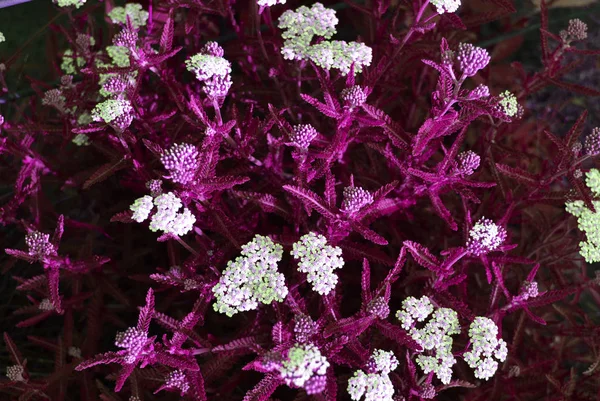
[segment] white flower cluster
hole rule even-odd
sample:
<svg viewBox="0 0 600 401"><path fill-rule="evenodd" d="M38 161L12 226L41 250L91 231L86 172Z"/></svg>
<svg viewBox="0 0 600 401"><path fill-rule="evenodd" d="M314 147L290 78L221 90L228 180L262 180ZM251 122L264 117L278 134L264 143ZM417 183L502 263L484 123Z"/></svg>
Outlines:
<svg viewBox="0 0 600 401"><path fill-rule="evenodd" d="M108 16L114 24L127 25L127 16L131 22L132 26L136 29L146 25L149 16L149 12L144 10L141 4L135 3L128 3L123 7L114 7L108 14Z"/></svg>
<svg viewBox="0 0 600 401"><path fill-rule="evenodd" d="M431 0L431 4L436 7L437 11L437 13L441 14L446 13L452 13L456 12L461 4L461 0Z"/></svg>
<svg viewBox="0 0 600 401"><path fill-rule="evenodd" d="M409 297L403 301L403 308L397 312L396 316L401 322L404 329L408 331L412 338L426 350L432 351L433 355L419 355L416 360L417 364L423 369L424 373L434 372L440 381L446 385L450 382L452 374L452 366L457 362L452 353L453 335L461 333L457 314L454 310L447 308L434 308L428 297L424 296L419 299ZM431 314L431 317L422 329L415 327L415 322L424 322Z"/></svg>
<svg viewBox="0 0 600 401"><path fill-rule="evenodd" d="M285 381L288 386L304 387L307 381L314 376L324 376L329 365L329 363L314 344L297 344L289 350L288 359L284 361L279 369L281 378Z"/></svg>
<svg viewBox="0 0 600 401"><path fill-rule="evenodd" d="M288 290L285 285L284 276L277 271L277 263L282 259L283 249L280 244L275 244L271 239L257 234L252 241L242 246L241 256L233 261L229 261L219 281L212 290L217 300L213 306L215 311L225 314L230 317L239 312L257 309L258 303L269 304L274 301L281 302L287 296Z"/></svg>
<svg viewBox="0 0 600 401"><path fill-rule="evenodd" d="M336 16L335 10L325 8L322 3L314 3L311 8L304 6L299 7L296 11L288 10L283 13L279 19L279 27L285 31L281 34L284 40L282 52L284 58L290 60L310 60L324 69L337 68L344 74L348 74L351 66L354 62L354 73L361 72L363 67L370 65L372 58L372 52L371 48L361 43L354 42L334 41L327 40L315 45L311 45L312 38L319 36L329 40L336 32L336 26L339 21Z"/></svg>
<svg viewBox="0 0 600 401"><path fill-rule="evenodd" d="M488 318L479 316L470 324L469 335L472 345L472 349L464 354L463 357L469 366L475 370L475 377L481 379L486 380L492 377L495 373L498 367L498 363L495 359L501 362L505 361L507 356L507 343L502 339L497 339L498 333L498 328L494 322Z"/></svg>
<svg viewBox="0 0 600 401"><path fill-rule="evenodd" d="M231 63L224 58L206 54L197 54L185 61L188 71L195 73L198 80L203 81L211 78L216 75L219 76L225 76L231 73Z"/></svg>
<svg viewBox="0 0 600 401"><path fill-rule="evenodd" d="M259 6L264 7L270 7L279 4L285 4L286 2L286 0L258 0L257 3Z"/></svg>
<svg viewBox="0 0 600 401"><path fill-rule="evenodd" d="M508 91L505 91L499 95L499 99L498 106L503 113L509 117L515 116L518 112L519 106L515 95Z"/></svg>
<svg viewBox="0 0 600 401"><path fill-rule="evenodd" d="M333 271L344 266L344 261L341 256L342 250L338 247L333 247L327 244L327 239L323 236L312 232L301 237L299 241L293 244L293 248L291 255L296 259L300 259L298 266L298 270L303 273L307 273L307 280L315 291L322 295L328 295L338 282L338 277Z"/></svg>
<svg viewBox="0 0 600 401"><path fill-rule="evenodd" d="M392 352L376 349L372 355L368 364L370 369L370 373L366 373L361 370L357 370L348 382L348 392L352 400L357 401L364 396L366 401L393 401L394 389L388 374L398 366L398 361Z"/></svg>
<svg viewBox="0 0 600 401"><path fill-rule="evenodd" d="M507 233L505 229L486 218L482 216L473 226L469 232L469 238L467 242L467 251L472 254L478 256L494 251L503 244L507 237Z"/></svg>
<svg viewBox="0 0 600 401"><path fill-rule="evenodd" d="M125 116L133 112L133 109L130 102L125 99L108 99L96 105L91 112L93 121L100 122L110 123L114 120L121 116Z"/></svg>
<svg viewBox="0 0 600 401"><path fill-rule="evenodd" d="M154 206L156 206L156 212L152 215L149 228L152 232L161 231L180 236L184 235L191 231L196 220L195 216L192 214L188 208L184 208L182 213L178 212L182 205L181 201L173 192L158 195L155 199L147 195L137 199L129 208L134 212L132 218L138 222L146 221Z"/></svg>
<svg viewBox="0 0 600 401"><path fill-rule="evenodd" d="M52 1L60 7L66 7L73 6L76 8L78 8L85 4L86 0L54 0Z"/></svg>
<svg viewBox="0 0 600 401"><path fill-rule="evenodd" d="M576 217L579 229L584 232L586 236L586 240L580 242L580 253L588 263L600 262L600 201L592 201L596 212L593 212L585 206L584 202L580 200L566 203L566 211ZM586 184L595 195L600 194L600 171L593 169L586 174Z"/></svg>

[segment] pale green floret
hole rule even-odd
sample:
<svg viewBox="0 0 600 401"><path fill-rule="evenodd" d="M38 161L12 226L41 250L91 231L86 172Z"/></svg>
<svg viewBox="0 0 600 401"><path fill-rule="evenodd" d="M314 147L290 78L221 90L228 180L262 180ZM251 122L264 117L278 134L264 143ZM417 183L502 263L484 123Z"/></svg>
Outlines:
<svg viewBox="0 0 600 401"><path fill-rule="evenodd" d="M591 169L586 175L586 184L590 189L596 196L600 196L600 170L596 169Z"/></svg>
<svg viewBox="0 0 600 401"><path fill-rule="evenodd" d="M72 140L72 142L78 146L86 146L90 145L89 137L87 135L83 134L77 134Z"/></svg>
<svg viewBox="0 0 600 401"><path fill-rule="evenodd" d="M507 116L512 117L516 115L518 111L518 104L516 96L508 91L506 91L499 95L500 98L499 105L501 109Z"/></svg>
<svg viewBox="0 0 600 401"><path fill-rule="evenodd" d="M93 121L91 116L90 113L86 112L84 112L79 116L77 120L77 124L80 126L87 125L91 123Z"/></svg>
<svg viewBox="0 0 600 401"><path fill-rule="evenodd" d="M581 231L585 233L586 237L585 241L580 242L580 255L589 263L600 262L600 201L591 201L596 211L597 212L593 212L585 206L584 202L580 200L565 203L567 212L577 217L578 226ZM586 175L586 184L595 195L600 195L600 171L596 169L592 169Z"/></svg>
<svg viewBox="0 0 600 401"><path fill-rule="evenodd" d="M109 123L118 117L123 115L132 111L131 103L127 100L121 99L108 99L96 105L92 111L92 117L94 121Z"/></svg>
<svg viewBox="0 0 600 401"><path fill-rule="evenodd" d="M60 68L65 74L69 75L73 75L77 73L79 67L83 67L85 64L85 59L82 57L77 57L75 66L75 58L72 49L67 49L64 53Z"/></svg>
<svg viewBox="0 0 600 401"><path fill-rule="evenodd" d="M127 22L127 16L128 16L134 28L139 28L146 25L149 15L148 11L143 10L142 5L137 3L128 3L123 7L116 7L111 10L108 15L112 22L116 24L121 24L125 25Z"/></svg>
<svg viewBox="0 0 600 401"><path fill-rule="evenodd" d="M4 35L1 31L0 33L0 42L4 42L6 40Z"/></svg>
<svg viewBox="0 0 600 401"><path fill-rule="evenodd" d="M66 7L73 6L77 8L81 7L84 3L85 5L86 0L54 0L55 4L56 4L60 7Z"/></svg>
<svg viewBox="0 0 600 401"><path fill-rule="evenodd" d="M325 41L309 47L307 51L307 55L309 59L322 68L328 70L332 68L338 69L345 75L349 74L351 65L354 64L354 73L361 73L364 66L370 66L372 59L372 49L364 44L356 42L352 42L348 43L343 41Z"/></svg>
<svg viewBox="0 0 600 401"><path fill-rule="evenodd" d="M109 56L117 67L121 67L121 68L130 66L129 49L123 46L107 46L106 50Z"/></svg>

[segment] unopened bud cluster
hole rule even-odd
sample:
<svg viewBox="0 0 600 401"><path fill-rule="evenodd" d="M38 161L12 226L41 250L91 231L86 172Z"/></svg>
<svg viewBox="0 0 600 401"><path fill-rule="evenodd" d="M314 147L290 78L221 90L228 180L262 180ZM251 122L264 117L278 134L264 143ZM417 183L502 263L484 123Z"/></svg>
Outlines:
<svg viewBox="0 0 600 401"><path fill-rule="evenodd" d="M185 143L181 143L172 146L162 154L160 160L164 167L169 171L171 180L176 183L186 184L193 180L196 172L200 166L198 157L199 155L197 148L193 145Z"/></svg>

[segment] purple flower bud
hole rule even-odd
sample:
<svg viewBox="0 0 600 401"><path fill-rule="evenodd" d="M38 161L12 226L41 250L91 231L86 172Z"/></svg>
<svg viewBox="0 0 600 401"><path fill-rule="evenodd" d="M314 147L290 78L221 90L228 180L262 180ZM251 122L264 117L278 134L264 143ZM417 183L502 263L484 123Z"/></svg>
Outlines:
<svg viewBox="0 0 600 401"><path fill-rule="evenodd" d="M184 143L174 145L163 153L160 159L166 170L169 171L171 180L176 183L186 184L194 179L196 171L199 167L198 154L197 148L193 145Z"/></svg>
<svg viewBox="0 0 600 401"><path fill-rule="evenodd" d="M152 196L155 197L161 194L162 194L162 181L157 179L151 179L153 180L149 180L146 184L146 186L150 191Z"/></svg>
<svg viewBox="0 0 600 401"><path fill-rule="evenodd" d="M372 203L373 203L373 197L371 193L364 189L360 187L353 187L344 187L343 194L342 211L349 213L355 213L364 207Z"/></svg>
<svg viewBox="0 0 600 401"><path fill-rule="evenodd" d="M200 52L201 53L209 55L216 57L223 57L224 53L224 51L222 47L217 43L213 41L208 41L202 48Z"/></svg>
<svg viewBox="0 0 600 401"><path fill-rule="evenodd" d="M569 23L567 30L569 37L573 40L585 40L587 37L587 26L584 22L579 19L571 19Z"/></svg>
<svg viewBox="0 0 600 401"><path fill-rule="evenodd" d="M130 30L126 28L117 34L113 39L113 44L116 46L121 46L125 47L129 49L135 48L138 40L138 32Z"/></svg>
<svg viewBox="0 0 600 401"><path fill-rule="evenodd" d="M366 308L368 313L372 315L381 319L386 319L390 313L390 309L388 305L383 297L377 297L370 301Z"/></svg>
<svg viewBox="0 0 600 401"><path fill-rule="evenodd" d="M170 373L165 379L165 387L173 389L180 389L180 395L182 396L187 393L190 387L189 383L185 374L182 370L175 370Z"/></svg>
<svg viewBox="0 0 600 401"><path fill-rule="evenodd" d="M308 395L318 394L324 391L326 384L326 376L322 375L313 376L305 382L304 387L305 390Z"/></svg>
<svg viewBox="0 0 600 401"><path fill-rule="evenodd" d="M526 281L522 284L521 290L521 294L522 300L526 300L530 298L534 298L538 296L539 294L538 286L537 282L533 281L532 282Z"/></svg>
<svg viewBox="0 0 600 401"><path fill-rule="evenodd" d="M316 333L317 325L309 316L303 315L296 315L294 319L295 321L294 331L296 340L301 343L305 343L309 341L312 336Z"/></svg>
<svg viewBox="0 0 600 401"><path fill-rule="evenodd" d="M480 84L482 85L478 85L473 91L472 90L468 96L468 99L473 100L481 99L482 98L486 98L490 96L490 92L488 87L486 85Z"/></svg>
<svg viewBox="0 0 600 401"><path fill-rule="evenodd" d="M317 136L317 132L313 126L309 124L300 124L293 127L293 131L290 134L290 140L297 146L305 149L309 147L311 141Z"/></svg>
<svg viewBox="0 0 600 401"><path fill-rule="evenodd" d="M422 385L419 392L421 397L425 399L433 399L436 395L437 394L434 386L430 383L425 383L427 384Z"/></svg>
<svg viewBox="0 0 600 401"><path fill-rule="evenodd" d="M148 342L147 333L139 330L133 327L129 327L126 331L117 333L115 340L115 345L126 350L126 354L124 358L127 363L134 363L143 353Z"/></svg>
<svg viewBox="0 0 600 401"><path fill-rule="evenodd" d="M358 107L365 103L367 97L363 90L360 86L356 85L349 88L344 89L341 93L341 97L348 106L353 107Z"/></svg>
<svg viewBox="0 0 600 401"><path fill-rule="evenodd" d="M584 145L585 151L587 155L594 156L600 154L600 128L597 127L593 129L592 133L586 136L584 140Z"/></svg>
<svg viewBox="0 0 600 401"><path fill-rule="evenodd" d="M465 76L473 76L481 69L485 68L490 61L490 57L487 51L482 48L474 46L469 43L460 43L457 58L461 70Z"/></svg>
<svg viewBox="0 0 600 401"><path fill-rule="evenodd" d="M461 153L457 155L457 159L458 165L457 170L461 176L468 176L472 174L479 167L480 163L480 156L473 152L469 150Z"/></svg>
<svg viewBox="0 0 600 401"><path fill-rule="evenodd" d="M45 234L37 231L31 231L25 238L25 242L28 247L28 254L41 259L47 256L56 254L56 250L54 246L49 242L49 234Z"/></svg>

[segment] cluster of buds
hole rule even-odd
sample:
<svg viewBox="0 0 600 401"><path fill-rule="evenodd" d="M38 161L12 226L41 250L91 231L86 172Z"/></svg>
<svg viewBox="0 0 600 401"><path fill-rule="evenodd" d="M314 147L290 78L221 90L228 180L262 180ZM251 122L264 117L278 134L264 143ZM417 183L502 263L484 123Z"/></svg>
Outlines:
<svg viewBox="0 0 600 401"><path fill-rule="evenodd" d="M185 62L187 70L194 73L197 79L204 83L204 92L211 98L216 99L224 97L228 92L232 84L231 77L231 63L222 57L224 53L222 48L215 42L209 42L202 48L201 52L193 56Z"/></svg>
<svg viewBox="0 0 600 401"><path fill-rule="evenodd" d="M498 367L498 361L502 362L506 360L507 354L507 345L505 341L501 339L497 339L498 333L498 328L494 322L490 319L485 317L476 317L469 327L469 337L472 344L471 350L465 353L463 357L469 366L474 370L475 377L481 379L486 380L492 377L495 373Z"/></svg>
<svg viewBox="0 0 600 401"><path fill-rule="evenodd" d="M312 232L301 237L299 241L293 244L293 249L291 254L295 259L299 259L298 266L299 271L307 274L307 280L315 291L322 295L327 295L333 290L338 281L338 277L333 271L344 266L344 261L341 256L342 250L338 247L333 247L327 244L327 239L323 236Z"/></svg>
<svg viewBox="0 0 600 401"><path fill-rule="evenodd" d="M490 91L488 86L481 84L469 93L468 98L470 100L475 100L489 97L490 95Z"/></svg>
<svg viewBox="0 0 600 401"><path fill-rule="evenodd" d="M132 219L138 222L142 222L146 220L152 211L154 206L156 206L156 212L152 215L149 227L151 231L155 232L159 230L168 233L179 236L184 235L191 231L196 220L195 216L191 212L188 208L184 208L182 212L178 212L182 205L181 201L174 193L170 192L165 194L160 194L153 199L152 196L146 195L140 198L136 199L129 209L133 212Z"/></svg>
<svg viewBox="0 0 600 401"><path fill-rule="evenodd" d="M131 123L133 119L133 109L129 100L118 98L116 99L108 99L96 105L93 109L91 113L93 121L99 122L103 122L110 125L112 127L118 132L123 132Z"/></svg>
<svg viewBox="0 0 600 401"><path fill-rule="evenodd" d="M295 322L294 327L294 334L297 342L301 343L305 343L309 341L312 336L316 333L318 327L317 323L312 320L309 316L303 315L296 315L294 319Z"/></svg>
<svg viewBox="0 0 600 401"><path fill-rule="evenodd" d="M66 104L66 99L61 90L59 89L52 89L45 92L42 100L42 104L53 107L61 113L67 113Z"/></svg>
<svg viewBox="0 0 600 401"><path fill-rule="evenodd" d="M25 381L24 374L24 369L22 366L18 365L7 366L7 371L6 375L9 380L15 382L23 382Z"/></svg>
<svg viewBox="0 0 600 401"><path fill-rule="evenodd" d="M310 344L297 344L288 351L288 357L278 367L280 376L288 386L299 388L304 388L308 395L321 393L325 388L326 380L324 376L329 365L329 363L325 357L315 345Z"/></svg>
<svg viewBox="0 0 600 401"><path fill-rule="evenodd" d="M131 326L125 330L127 331L117 333L115 340L115 346L125 349L120 352L126 363L134 363L144 355L146 355L152 352L154 348L153 339L149 339L147 333Z"/></svg>
<svg viewBox="0 0 600 401"><path fill-rule="evenodd" d="M171 180L176 183L186 184L193 180L196 172L200 166L198 158L199 154L197 148L193 145L185 143L175 144L172 146L161 155L160 160L165 169L169 171Z"/></svg>
<svg viewBox="0 0 600 401"><path fill-rule="evenodd" d="M115 7L106 15L111 19L112 23L121 25L122 27L127 25L128 18L133 28L138 29L146 25L149 16L149 12L144 10L141 4L135 3L128 3L123 7Z"/></svg>
<svg viewBox="0 0 600 401"><path fill-rule="evenodd" d="M359 107L365 103L367 96L364 90L361 86L356 85L349 88L342 90L341 95L342 100L351 108Z"/></svg>
<svg viewBox="0 0 600 401"><path fill-rule="evenodd" d="M507 237L507 233L505 229L497 225L490 220L483 217L469 230L469 238L467 242L467 251L471 254L477 256L483 255L493 251L503 244Z"/></svg>
<svg viewBox="0 0 600 401"><path fill-rule="evenodd" d="M190 384L185 374L182 370L177 369L169 373L166 377L163 384L160 388L155 391L155 393L163 389L175 390L179 390L180 394L182 397L187 393L190 388Z"/></svg>
<svg viewBox="0 0 600 401"><path fill-rule="evenodd" d="M372 194L368 191L360 187L350 186L352 187L345 187L343 190L343 199L342 206L341 210L347 213L352 214L357 212L364 207L373 203L374 200Z"/></svg>
<svg viewBox="0 0 600 401"><path fill-rule="evenodd" d="M474 152L469 150L468 151L462 152L457 155L457 173L463 176L469 176L473 174L475 170L479 167L480 163L480 156Z"/></svg>
<svg viewBox="0 0 600 401"><path fill-rule="evenodd" d="M354 73L361 72L364 66L370 65L372 58L372 51L370 47L358 42L332 41L327 40L335 34L338 21L335 10L325 8L322 3L315 3L311 7L301 6L296 11L288 10L283 13L279 19L279 27L285 31L281 34L284 40L282 52L284 58L290 60L310 60L321 67L328 70L332 68L338 69L345 75L349 74L352 64ZM310 45L315 35L327 39L315 45Z"/></svg>
<svg viewBox="0 0 600 401"><path fill-rule="evenodd" d="M515 95L508 91L504 91L501 95L500 93L497 107L499 111L508 117L512 117L516 116L519 112L520 107L518 103Z"/></svg>
<svg viewBox="0 0 600 401"><path fill-rule="evenodd" d="M389 373L397 368L398 362L396 358L392 352L375 349L367 364L367 373L361 370L355 371L353 376L348 380L348 392L352 400L357 401L364 396L366 401L393 401L394 388L389 377Z"/></svg>
<svg viewBox="0 0 600 401"><path fill-rule="evenodd" d="M485 49L474 46L469 43L460 43L457 54L456 59L459 63L459 67L465 77L470 77L475 75L480 70L485 68L488 64L490 60L490 55Z"/></svg>
<svg viewBox="0 0 600 401"><path fill-rule="evenodd" d="M431 351L433 355L418 355L416 361L426 374L433 372L443 384L447 384L451 381L452 367L456 362L451 350L453 342L452 335L461 333L457 314L454 310L447 308L439 308L435 309L428 297L424 296L419 299L409 297L403 301L403 308L397 312L396 316L401 322L402 327L407 330L413 339L426 350ZM416 322L423 322L431 315L429 321L421 328L416 328Z"/></svg>
<svg viewBox="0 0 600 401"><path fill-rule="evenodd" d="M584 148L587 155L593 156L600 155L600 128L597 127L593 129L592 133L587 135L584 140Z"/></svg>
<svg viewBox="0 0 600 401"><path fill-rule="evenodd" d="M228 262L227 267L222 273L219 281L212 290L217 300L213 306L215 311L225 314L230 317L239 312L256 309L259 303L269 304L274 301L282 302L288 292L283 275L277 271L277 263L282 260L283 249L280 244L275 244L271 239L257 234L252 241L242 246L241 256L232 261Z"/></svg>
<svg viewBox="0 0 600 401"><path fill-rule="evenodd" d="M307 149L312 141L318 134L316 130L312 125L308 124L298 124L293 127L291 132L288 133L289 138L293 145L299 148L303 149Z"/></svg>
<svg viewBox="0 0 600 401"><path fill-rule="evenodd" d="M600 201L592 201L596 213L586 207L583 201L579 200L571 201L566 203L566 211L576 217L579 229L586 234L586 240L580 242L580 255L589 263L600 262ZM600 171L593 169L586 174L586 184L591 191L596 195L600 195Z"/></svg>
<svg viewBox="0 0 600 401"><path fill-rule="evenodd" d="M50 243L49 238L49 234L45 234L37 231L31 231L25 238L25 242L28 248L28 254L39 259L42 259L47 256L51 256L56 254L56 250L54 246Z"/></svg>
<svg viewBox="0 0 600 401"><path fill-rule="evenodd" d="M571 19L568 26L566 30L561 30L559 33L560 38L568 45L573 41L579 41L587 39L587 26L584 22L579 19Z"/></svg>

